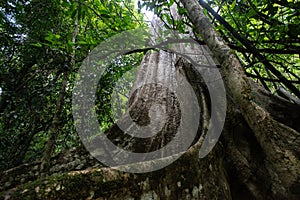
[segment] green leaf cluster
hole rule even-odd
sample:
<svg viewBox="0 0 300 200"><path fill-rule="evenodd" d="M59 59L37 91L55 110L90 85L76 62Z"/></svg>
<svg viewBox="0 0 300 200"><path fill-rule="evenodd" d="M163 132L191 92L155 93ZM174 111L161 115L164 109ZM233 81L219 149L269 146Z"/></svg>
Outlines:
<svg viewBox="0 0 300 200"><path fill-rule="evenodd" d="M76 74L83 60L93 48L106 39L123 31L146 26L142 15L138 13L133 2L129 0L80 0L76 1L64 0L50 0L46 1L34 0L2 0L0 4L0 85L2 92L0 96L0 170L6 169L28 161L39 159L49 138L49 128L53 122L53 118L57 109L57 100L60 92L63 79L63 74L68 73L68 77L64 103L59 122L59 135L56 143L56 153L64 149L79 145L79 139L74 127L71 106L71 95ZM99 111L99 119L106 128L111 121L109 115L110 109L107 101L110 97L110 93L113 83L109 81L114 77L118 79L124 71L129 70L134 64L129 62L130 58L119 59L121 64L112 64L108 70L113 72L99 82L99 86L106 85L99 90L97 107Z"/></svg>

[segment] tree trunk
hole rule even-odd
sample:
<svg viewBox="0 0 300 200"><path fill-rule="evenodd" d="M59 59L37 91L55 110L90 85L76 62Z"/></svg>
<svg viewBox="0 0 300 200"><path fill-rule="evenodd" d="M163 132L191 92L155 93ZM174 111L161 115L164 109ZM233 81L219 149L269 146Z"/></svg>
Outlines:
<svg viewBox="0 0 300 200"><path fill-rule="evenodd" d="M199 67L191 64L179 54L164 50L148 52L144 58L139 70L128 104L128 113L109 129L105 134L115 145L132 152L145 153L141 161L130 157L121 157L116 160L126 164L120 166L116 164L113 168L103 167L94 167L94 163L79 167L73 167L76 171L53 174L33 182L24 184L12 189L13 185L9 185L7 178L1 179L1 185L7 185L0 194L8 199L171 199L300 199L300 166L299 162L300 150L299 132L300 128L297 121L300 117L299 106L292 104L281 98L274 96L249 80L245 75L241 66L230 50L218 36L206 18L197 2L193 0L186 0L182 2L188 12L191 20L197 28L209 48L221 66L221 73L226 85L227 93L227 115L221 138L216 142L216 137L207 134L211 129L210 120L214 114L213 101L209 90L210 86L205 79L199 72ZM182 79L178 78L178 73L188 81L195 93L200 115L197 121L197 134L193 136L193 124L189 123L190 129L185 129L181 132L182 115L197 116L192 110L193 106L187 108L190 113L183 113L182 107L184 103L176 94L180 95L188 93L173 92L168 86L175 88L183 84ZM127 126L129 116L134 123L142 127L147 127L152 131L159 127L157 135L141 139L124 133L132 132L139 134L139 127ZM171 143L178 131L182 134L170 151L160 151L160 157L148 155L152 152L161 149ZM209 52L200 46L190 47L183 47L188 48L198 55L205 55ZM148 169L154 169L157 163L163 163L174 157L180 157L170 164L155 171ZM19 167L2 173L3 177L8 177L11 173L16 177L16 171L20 171ZM208 143L216 143L212 151L209 146L203 149ZM175 46L178 52L185 52L180 50L184 45ZM96 155L101 149L95 149L91 154ZM222 126L221 121L212 124ZM183 151L180 147L189 144ZM128 172L121 172L116 169L120 169ZM97 136L93 141L98 142ZM101 147L103 152L106 147ZM215 126L212 132L217 130ZM137 173L133 173L135 168ZM134 163L138 161L143 163Z"/></svg>
<svg viewBox="0 0 300 200"><path fill-rule="evenodd" d="M231 199L230 188L225 168L223 164L224 153L220 144L207 156L200 160L199 157L199 147L204 139L199 137L203 131L199 130L199 134L193 141L193 146L186 151L180 158L170 165L157 171L139 174L121 172L110 168L95 168L84 170L62 173L21 186L16 189L12 189L6 195L13 199L35 198L40 199L128 199L136 198L143 199ZM175 70L179 70L188 77L188 80L201 80L202 78L193 67L174 55L170 53L162 51L157 52L155 51L146 55L141 65L137 76L139 85L153 79L159 78L163 84L145 84L135 92L129 102L129 108L132 118L141 124L145 123L149 123L149 109L158 102L161 103L165 102L167 113L167 122L162 129L159 137L154 137L149 140L145 140L142 144L139 140L132 140L120 137L123 133L117 124L113 125L106 134L113 141L128 141L125 145L121 144L117 144L132 151L143 152L150 152L154 150L159 149L167 144L169 138L173 139L174 130L179 122L177 118L178 113L177 107L172 105L176 104L176 99L170 99L170 92L163 87L171 82L178 85L176 77L169 74L175 74ZM204 116L209 117L209 114L204 109L207 105L207 99L202 98L206 96L207 89L196 81L192 85L196 92L203 111ZM151 168L152 162L163 162L160 158L153 160L150 158L145 158L145 162L137 167ZM200 127L205 127L208 120L202 117ZM167 160L170 156L166 157L162 156L161 158ZM147 104L141 104L142 99ZM158 116L151 116L154 119Z"/></svg>
<svg viewBox="0 0 300 200"><path fill-rule="evenodd" d="M253 132L265 156L265 166L271 180L270 191L271 189L273 197L291 199L295 193L293 188L299 185L300 164L299 161L299 132L277 121L259 104L261 102L255 102L251 93L253 89L249 83L249 81L245 74L241 65L236 57L230 49L225 43L217 34L207 18L204 14L199 4L194 0L181 1L187 10L191 20L218 61L221 65L221 72L228 88L233 97L234 102L236 103L242 115ZM248 186L248 189L253 188L252 184ZM257 194L256 197L258 198L262 196Z"/></svg>
<svg viewBox="0 0 300 200"><path fill-rule="evenodd" d="M49 131L49 138L45 147L42 158L41 166L40 168L41 172L46 172L49 170L50 166L50 161L52 156L55 151L56 146L56 142L59 135L60 124L62 111L63 111L63 107L65 102L65 98L69 76L71 70L75 65L75 47L73 47L73 50L70 57L69 69L64 69L62 75L62 82L61 87L56 104L56 108L55 112ZM72 41L73 44L75 44L79 29L78 24L78 9L76 12L74 25L75 27L73 34Z"/></svg>

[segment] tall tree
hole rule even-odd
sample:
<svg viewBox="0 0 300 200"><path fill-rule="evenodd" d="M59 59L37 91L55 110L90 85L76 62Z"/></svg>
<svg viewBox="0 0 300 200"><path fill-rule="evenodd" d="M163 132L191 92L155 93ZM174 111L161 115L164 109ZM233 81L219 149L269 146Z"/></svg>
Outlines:
<svg viewBox="0 0 300 200"><path fill-rule="evenodd" d="M299 199L300 173L300 147L299 134L300 128L297 122L299 118L299 105L297 105L299 89L295 81L298 71L296 70L294 78L288 80L279 68L273 66L263 54L252 43L240 36L238 32L203 1L189 0L177 1L151 1L144 4L152 8L161 17L155 21L153 31L158 45L145 49L150 51L145 55L139 68L127 106L128 113L105 132L105 136L117 146L129 151L147 154L139 160L117 151L107 153L116 157L114 167L128 171L123 172L107 167L97 168L53 175L42 181L38 180L1 193L12 199L25 198L50 199L135 199ZM227 104L227 116L220 140L213 135L222 124L222 120L212 120L216 110L214 106L214 97L210 89L222 77L225 84ZM271 76L266 78L263 73L252 75L262 83L263 87L245 75L251 73L244 69L241 63L257 60L263 62L265 72ZM190 45L178 44L179 38L175 41L168 37L169 32L165 29L175 29L191 37L199 43ZM93 145L101 143L102 135L93 136L89 135L87 140L92 139L89 148L94 156L102 155L109 147ZM236 39L223 35L219 35L200 5L212 13L213 21L218 20ZM127 133L140 134L141 129L146 134L148 129L142 129L136 126L129 126L134 123L146 128L150 123L150 130L160 127L158 135L146 138L137 138ZM186 105L180 96L187 96L188 104L194 103L181 77L187 80L193 89L199 110L193 105ZM206 67L209 72L220 69L221 76L209 81L199 70ZM281 83L287 96L283 98L272 94L269 90L274 91L272 83ZM263 6L256 2L250 5L259 18L270 22L260 10ZM177 144L167 151L161 151L159 157L151 157L150 154L170 144L175 139ZM176 140L176 133L182 130L182 119L187 116L197 120L187 120L187 126ZM247 1L232 1L229 6L233 11L237 5L248 7ZM149 170L168 162L174 158L178 159L171 164L156 171ZM93 124L89 115L77 123L87 122ZM238 58L227 44L236 49L242 49L243 52L237 52ZM134 44L139 42L132 40L124 41L124 47L127 43ZM283 6L291 7L289 2L277 2ZM208 59L215 61L216 65L207 65ZM212 150L206 144L217 143ZM6 177L17 171L5 171ZM214 94L219 101L224 101L219 94ZM140 174L130 173L134 169L138 172L148 172ZM83 65L90 63L90 55ZM100 47L101 53L105 52L106 48ZM198 130L194 136L193 125ZM202 61L200 66L194 60ZM168 36L159 38L163 33ZM298 35L293 33L290 39ZM146 50L142 48L132 52ZM217 112L218 118L223 113ZM84 132L88 127L82 126ZM249 51L254 58L248 56ZM231 41L237 41L235 46ZM258 69L253 68L254 74ZM206 156L205 150L210 151ZM223 32L221 28L216 30ZM113 46L108 48L115 50Z"/></svg>

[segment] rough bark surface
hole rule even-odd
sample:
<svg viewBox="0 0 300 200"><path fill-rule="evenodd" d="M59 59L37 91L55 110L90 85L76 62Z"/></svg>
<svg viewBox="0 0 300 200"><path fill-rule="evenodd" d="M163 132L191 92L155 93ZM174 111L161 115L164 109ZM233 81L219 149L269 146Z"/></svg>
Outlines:
<svg viewBox="0 0 300 200"><path fill-rule="evenodd" d="M221 71L228 89L227 117L221 138L213 150L205 158L199 159L199 150L203 141L210 117L210 101L207 89L201 76L197 71L196 66L193 66L179 56L162 50L158 52L154 51L146 55L139 69L132 97L129 101L129 110L133 119L139 124L144 125L149 123L149 110L153 104L165 102L168 118L159 135L150 139L141 141L126 136L116 123L105 133L115 144L132 151L141 152L148 152L162 147L170 141L178 126L180 111L174 98L165 99L173 95L161 85L150 84L145 87L138 88L150 80L158 80L164 84L177 84L173 73L177 70L187 78L196 93L201 112L198 133L193 143L181 157L169 166L154 172L139 174L121 172L104 166L90 156L82 147L62 155L52 158L50 171L41 178L39 172L39 163L26 164L13 169L1 172L0 187L1 196L7 199L151 199L270 199L300 199L300 165L299 160L300 154L299 125L297 121L300 117L299 106L291 103L266 91L248 79L243 72L241 65L223 41L219 38L206 18L197 2L193 0L185 0L181 2L188 11L190 18L201 34L207 45L221 66ZM207 54L200 46L193 49L194 54ZM156 161L148 158L143 167L147 168L151 163Z"/></svg>
<svg viewBox="0 0 300 200"><path fill-rule="evenodd" d="M8 189L15 186L15 182L4 179L7 185L3 189L8 191L2 194L12 199L24 199L28 198L43 199L106 199L134 199L132 198L144 199L230 199L230 189L227 179L226 171L223 164L223 154L220 145L205 158L201 160L199 158L199 146L201 143L200 135L202 130L199 130L199 136L194 142L194 146L187 151L182 157L168 167L154 172L142 174L133 174L120 172L109 168L95 168L96 162L92 160L85 161L86 165L70 167L70 163L68 168L79 171L67 172L62 169L57 173L53 174L55 168L62 166L62 163L53 167L50 171L49 176L29 183L25 182L36 179L39 175L23 178L25 184L13 189ZM138 74L138 83L141 84L149 79L157 79L166 84L170 82L177 84L175 78L170 75L175 70L180 70L182 74L186 74L189 80L201 80L201 77L190 64L186 64L181 58L167 52L160 51L149 54L145 57ZM128 148L135 151L150 151L154 148L159 148L167 143L169 137L172 138L172 135L178 123L176 119L178 108L170 106L168 113L171 117L171 121L167 121L166 127L158 138L147 141L141 145L140 142L120 137L122 132L117 125L112 126L106 134L113 141L127 141L126 145L120 144L123 148ZM129 109L132 109L132 116L140 123L147 123L149 108L153 102L159 101L168 97L167 91L163 87L154 85L140 89L129 103ZM196 82L192 84L197 93L201 107L207 107L207 103L205 97L207 92L204 85ZM32 168L25 165L18 169L14 169L4 172L6 177L21 177L20 168ZM146 104L141 104L141 99L145 99L146 94L151 97ZM80 158L69 163L80 162L86 156L76 156ZM204 121L204 117L209 117L209 113L203 110L203 115L201 120ZM144 167L151 163L145 162ZM203 121L201 126L206 126ZM34 167L38 172L38 167ZM79 192L74 194L74 190ZM174 103L169 102L171 106Z"/></svg>
<svg viewBox="0 0 300 200"><path fill-rule="evenodd" d="M296 198L292 188L299 184L300 164L298 154L299 156L299 132L275 120L265 109L255 102L251 94L252 88L247 77L246 76L241 65L236 57L230 49L218 35L204 14L200 6L196 0L184 0L186 1L181 1L187 10L191 20L218 61L221 65L221 72L224 78L224 80L232 95L233 99L247 123L252 130L266 157L264 163L272 180L271 185L271 189L275 198Z"/></svg>

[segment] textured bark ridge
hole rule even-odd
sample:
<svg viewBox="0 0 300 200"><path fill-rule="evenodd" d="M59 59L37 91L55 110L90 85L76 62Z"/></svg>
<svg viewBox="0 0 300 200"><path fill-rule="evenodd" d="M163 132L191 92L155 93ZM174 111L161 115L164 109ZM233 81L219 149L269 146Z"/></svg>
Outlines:
<svg viewBox="0 0 300 200"><path fill-rule="evenodd" d="M129 111L133 120L140 124L145 124L149 123L149 109L154 104L161 103L166 106L167 116L163 127L157 136L141 141L134 138L129 138L117 125L113 125L106 133L107 135L115 144L132 151L141 152L149 152L160 148L168 144L176 132L180 121L180 110L179 103L174 94L167 89L164 85L180 85L174 75L176 70L186 77L191 83L198 98L198 102L201 108L201 114L200 123L197 137L192 140L191 146L184 155L172 164L160 170L153 172L141 174L135 174L125 173L108 168L96 168L92 166L84 166L88 169L69 172L63 172L45 177L40 179L20 186L2 193L11 199L22 199L26 198L47 199L128 199L136 198L143 199L230 199L230 188L227 181L225 169L222 164L223 154L219 145L205 159L199 160L199 146L203 140L200 137L209 120L209 115L207 90L201 76L194 67L183 59L172 53L161 51L158 52L154 51L145 56L144 60L140 67L137 77L136 86L137 90L133 90L133 95L129 102ZM148 162L143 163L143 167L147 168L152 163L158 161L147 158ZM187 133L177 145L182 145L188 139L189 135ZM143 84L159 79L158 84ZM169 159L162 155L161 159ZM201 52L201 48L197 50Z"/></svg>
<svg viewBox="0 0 300 200"><path fill-rule="evenodd" d="M142 174L121 172L104 166L92 158L82 149L73 150L80 153L69 153L58 158L51 159L53 166L48 174L39 179L38 164L25 165L1 173L1 197L8 199L155 199L268 199L272 200L283 199L300 199L300 167L299 161L300 153L299 126L297 122L300 117L299 106L292 104L281 98L269 93L251 81L244 75L243 70L237 60L226 45L219 38L203 14L199 5L193 0L185 0L181 2L186 8L192 21L199 30L212 53L221 65L221 70L227 89L227 117L221 138L212 151L204 158L199 159L199 152L205 138L208 127L212 109L211 102L207 86L197 67L177 54L161 50L148 52L140 66L128 104L128 110L133 121L140 125L147 125L151 123L157 123L151 128L161 127L154 137L138 139L127 134L116 123L105 133L115 145L134 152L150 152L162 148L171 142L179 128L181 113L180 102L175 94L163 85L169 84L173 86L180 85L174 74L178 72L188 80L196 94L200 115L198 133L181 157L170 165L157 171ZM204 65L211 57L204 47L198 46L186 48L179 44L177 51L182 52L182 48L192 52ZM145 157L143 165L137 165L146 169L154 163L169 159L163 152L160 158ZM161 112L154 112L151 108L157 104L164 105L167 114L163 117ZM188 130L177 145L183 145L190 136ZM156 121L150 120L162 118L166 120ZM136 127L126 127L132 131ZM173 153L178 153L175 145ZM22 179L21 184L16 183ZM62 161L65 156L67 161Z"/></svg>
<svg viewBox="0 0 300 200"><path fill-rule="evenodd" d="M181 1L187 10L190 18L214 55L221 65L221 72L234 100L250 128L255 136L265 155L264 165L265 165L272 181L270 186L274 196L278 198L285 198L289 199L295 196L294 186L299 184L300 165L299 158L299 132L275 120L262 106L255 102L253 97L251 95L252 88L245 74L241 65L236 57L222 39L218 37L218 36L214 29L205 16L199 4L194 0L188 0L186 1ZM255 197L260 198L259 193Z"/></svg>

